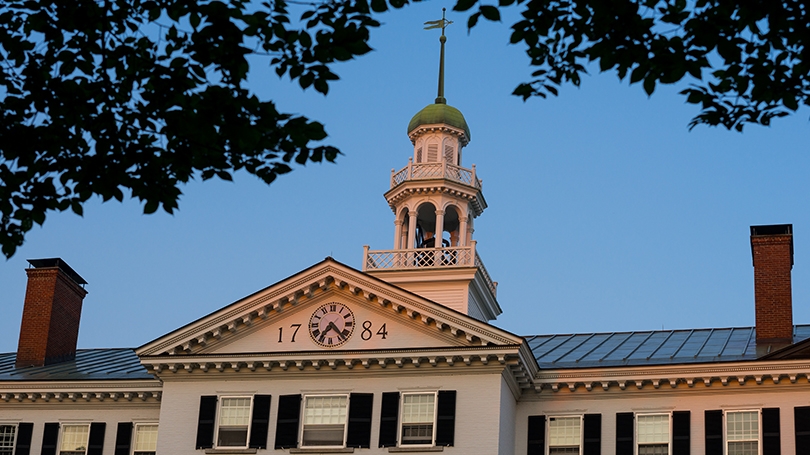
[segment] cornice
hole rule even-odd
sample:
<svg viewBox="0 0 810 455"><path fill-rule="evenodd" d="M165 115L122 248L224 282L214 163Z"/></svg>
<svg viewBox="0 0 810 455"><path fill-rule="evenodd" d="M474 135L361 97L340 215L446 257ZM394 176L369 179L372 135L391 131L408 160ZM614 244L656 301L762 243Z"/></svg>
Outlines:
<svg viewBox="0 0 810 455"><path fill-rule="evenodd" d="M153 380L137 381L43 381L39 382L25 381L8 381L0 383L0 407L4 403L65 402L160 402L162 395L162 384L158 379Z"/></svg>
<svg viewBox="0 0 810 455"><path fill-rule="evenodd" d="M582 391L586 392L616 390L639 390L647 388L658 389L692 388L702 383L706 388L718 383L725 387L735 383L740 386L751 384L761 385L786 383L795 384L802 380L810 383L810 362L806 360L797 361L758 361L637 367L540 370L534 377L534 388L536 392L549 391L557 392L566 388L571 392Z"/></svg>
<svg viewBox="0 0 810 455"><path fill-rule="evenodd" d="M477 217L483 213L487 206L484 200L480 189L444 178L437 178L433 179L427 179L411 180L401 183L384 194L390 208L396 213L397 206L404 200L416 194L432 195L445 194L469 201L470 206L472 209L473 217Z"/></svg>

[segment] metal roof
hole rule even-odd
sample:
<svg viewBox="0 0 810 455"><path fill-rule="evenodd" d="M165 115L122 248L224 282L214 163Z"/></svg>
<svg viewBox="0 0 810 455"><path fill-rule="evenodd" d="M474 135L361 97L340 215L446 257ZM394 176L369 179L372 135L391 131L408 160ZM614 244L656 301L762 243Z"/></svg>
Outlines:
<svg viewBox="0 0 810 455"><path fill-rule="evenodd" d="M754 326L737 328L719 328L626 332L538 335L525 337L540 367L548 369L557 368L580 368L675 364L756 360L756 339ZM810 325L794 325L794 343L810 338Z"/></svg>
<svg viewBox="0 0 810 455"><path fill-rule="evenodd" d="M112 348L108 349L78 349L74 360L62 362L41 367L15 368L16 353L6 353L0 354L0 381L65 381L88 380L122 380L155 379L140 363L138 358L133 349L121 348Z"/></svg>

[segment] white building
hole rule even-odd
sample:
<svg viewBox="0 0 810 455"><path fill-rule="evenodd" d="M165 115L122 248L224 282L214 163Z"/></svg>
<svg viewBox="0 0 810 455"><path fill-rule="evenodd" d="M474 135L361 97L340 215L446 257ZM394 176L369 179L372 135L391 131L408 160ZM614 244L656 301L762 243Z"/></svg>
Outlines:
<svg viewBox="0 0 810 455"><path fill-rule="evenodd" d="M793 326L791 306L792 227L788 225L751 227L756 291L756 327L518 336L490 324L501 312L496 286L476 251L472 221L487 208L475 167L462 165L462 150L470 140L470 130L459 110L445 104L441 91L436 101L415 115L408 128L414 154L400 171L392 173L390 189L384 194L396 218L393 250L366 250L361 271L329 258L135 349L75 349L85 280L60 259L31 260L18 352L0 355L0 455L136 455L389 453L645 455L652 454L699 455L810 455L810 325Z"/></svg>

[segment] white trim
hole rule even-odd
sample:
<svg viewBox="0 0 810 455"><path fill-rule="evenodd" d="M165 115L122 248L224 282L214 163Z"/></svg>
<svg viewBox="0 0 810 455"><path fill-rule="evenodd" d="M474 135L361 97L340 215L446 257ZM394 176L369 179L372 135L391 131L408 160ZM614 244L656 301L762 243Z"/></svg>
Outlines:
<svg viewBox="0 0 810 455"><path fill-rule="evenodd" d="M85 443L85 448L84 453L86 455L89 447L89 442L91 427L91 422L86 420L79 422L67 420L60 420L59 427L59 434L57 442L56 451L56 455L61 455L63 451L62 446L64 433L67 426L87 426L87 439Z"/></svg>
<svg viewBox="0 0 810 455"><path fill-rule="evenodd" d="M416 448L434 447L436 443L437 423L438 397L438 390L435 389L431 391L422 391L400 392L400 397L397 424L398 422L397 435L397 447ZM403 421L404 401L406 395L432 395L434 396L433 410L432 433L431 444L403 444L402 437Z"/></svg>
<svg viewBox="0 0 810 455"><path fill-rule="evenodd" d="M299 449L323 449L346 448L346 444L348 429L349 419L350 399L351 401L350 393L317 393L313 394L302 394L301 399L299 415L299 432L298 436L299 444ZM315 398L317 397L346 397L346 418L344 423L342 444L340 446L336 445L320 446L304 446L304 428L306 416L305 414L307 398Z"/></svg>
<svg viewBox="0 0 810 455"><path fill-rule="evenodd" d="M254 395L217 395L217 406L216 410L213 448L218 449L222 449L226 448L231 449L244 449L248 448L250 439L250 434L252 423L253 408L254 400ZM243 446L218 446L220 425L221 407L224 399L241 399L246 397L249 401L248 419L245 443Z"/></svg>
<svg viewBox="0 0 810 455"><path fill-rule="evenodd" d="M667 416L668 420L668 425L667 454L672 455L673 426L672 412L638 412L634 414L634 454L639 455L639 447L642 443L639 441L638 428L639 417L652 416Z"/></svg>
<svg viewBox="0 0 810 455"><path fill-rule="evenodd" d="M157 426L159 431L159 421L153 421L133 422L132 435L131 440L130 451L130 455L136 455L136 446L137 440L138 428L142 426ZM157 452L157 441L155 441L155 452Z"/></svg>
<svg viewBox="0 0 810 455"><path fill-rule="evenodd" d="M728 431L727 418L728 414L751 412L755 413L757 417L757 454L762 455L762 448L763 444L762 437L762 408L749 408L747 409L731 409L729 410L723 409L723 447L724 453L729 453L728 445L730 441L728 439ZM746 440L744 441L732 441L735 442L745 442L751 440Z"/></svg>
<svg viewBox="0 0 810 455"><path fill-rule="evenodd" d="M579 455L582 455L583 451L584 429L584 414L557 414L547 416L545 424L546 443L544 450L545 455L549 455L552 447L551 442L550 422L554 419L562 419L579 418L579 426L580 434L578 451Z"/></svg>

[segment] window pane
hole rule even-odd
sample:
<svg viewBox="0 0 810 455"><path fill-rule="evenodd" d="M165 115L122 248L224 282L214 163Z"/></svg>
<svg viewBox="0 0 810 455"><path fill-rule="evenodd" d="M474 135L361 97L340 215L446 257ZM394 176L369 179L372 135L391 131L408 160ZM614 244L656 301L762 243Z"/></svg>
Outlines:
<svg viewBox="0 0 810 455"><path fill-rule="evenodd" d="M754 441L755 442L730 442L728 446L728 455L758 455L758 442Z"/></svg>
<svg viewBox="0 0 810 455"><path fill-rule="evenodd" d="M0 425L0 455L12 455L14 446L16 427L15 425Z"/></svg>
<svg viewBox="0 0 810 455"><path fill-rule="evenodd" d="M552 447L548 450L550 455L579 455L579 447Z"/></svg>
<svg viewBox="0 0 810 455"><path fill-rule="evenodd" d="M134 449L135 453L144 452L156 452L156 446L158 430L158 425L154 424L155 425L137 425L136 427Z"/></svg>
<svg viewBox="0 0 810 455"><path fill-rule="evenodd" d="M231 426L235 425L246 426L249 424L251 398L222 398L221 401L219 425Z"/></svg>
<svg viewBox="0 0 810 455"><path fill-rule="evenodd" d="M305 405L305 413L304 424L344 424L346 421L347 403L348 397L344 396L328 396L326 397L307 397Z"/></svg>
<svg viewBox="0 0 810 455"><path fill-rule="evenodd" d="M62 431L62 437L60 453L66 455L85 454L86 450L89 433L89 425L64 425Z"/></svg>
<svg viewBox="0 0 810 455"><path fill-rule="evenodd" d="M402 433L402 444L433 444L433 424L403 424Z"/></svg>
<svg viewBox="0 0 810 455"><path fill-rule="evenodd" d="M574 446L579 447L581 440L581 433L580 429L581 423L581 417L552 418L549 421L549 446Z"/></svg>
<svg viewBox="0 0 810 455"><path fill-rule="evenodd" d="M727 432L727 441L758 440L759 436L758 419L758 411L748 411L744 412L729 412L726 414Z"/></svg>
<svg viewBox="0 0 810 455"><path fill-rule="evenodd" d="M247 444L247 426L238 426L236 427L221 427L219 428L217 444L218 447L245 447Z"/></svg>
<svg viewBox="0 0 810 455"><path fill-rule="evenodd" d="M402 423L427 423L432 425L434 421L435 398L435 394L409 394L403 396Z"/></svg>
<svg viewBox="0 0 810 455"><path fill-rule="evenodd" d="M638 455L668 455L668 444L652 444L648 445L640 445L638 451Z"/></svg>
<svg viewBox="0 0 810 455"><path fill-rule="evenodd" d="M305 398L302 442L302 446L335 446L342 447L344 443L345 425L347 417L348 396L314 396Z"/></svg>
<svg viewBox="0 0 810 455"><path fill-rule="evenodd" d="M669 415L637 415L637 424L638 444L651 443L668 444L670 439L669 434Z"/></svg>

